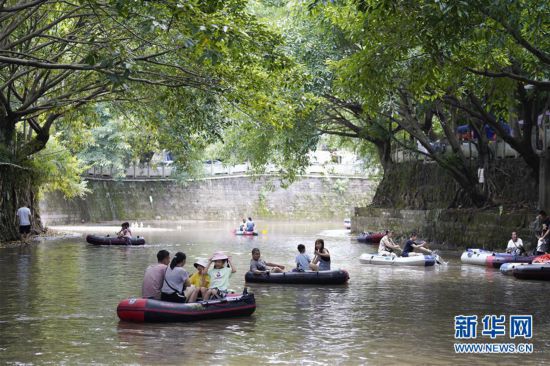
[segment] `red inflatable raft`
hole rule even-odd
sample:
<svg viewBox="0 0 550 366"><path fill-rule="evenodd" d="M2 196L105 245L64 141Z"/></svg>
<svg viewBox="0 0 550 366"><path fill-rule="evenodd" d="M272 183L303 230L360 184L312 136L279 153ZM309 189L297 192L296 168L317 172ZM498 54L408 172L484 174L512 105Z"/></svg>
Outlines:
<svg viewBox="0 0 550 366"><path fill-rule="evenodd" d="M139 322L186 322L211 319L244 316L249 316L255 311L256 307L254 294L246 294L240 295L229 294L225 299L191 303L176 303L143 298L132 298L121 301L117 308L117 314L120 319L124 321Z"/></svg>
<svg viewBox="0 0 550 366"><path fill-rule="evenodd" d="M381 233L364 232L360 234L359 235L356 239L359 242L371 244L378 244L380 241L385 235L385 233L379 232Z"/></svg>
<svg viewBox="0 0 550 366"><path fill-rule="evenodd" d="M237 229L236 229L232 232L236 235L253 236L258 236L258 232L254 231L241 231Z"/></svg>

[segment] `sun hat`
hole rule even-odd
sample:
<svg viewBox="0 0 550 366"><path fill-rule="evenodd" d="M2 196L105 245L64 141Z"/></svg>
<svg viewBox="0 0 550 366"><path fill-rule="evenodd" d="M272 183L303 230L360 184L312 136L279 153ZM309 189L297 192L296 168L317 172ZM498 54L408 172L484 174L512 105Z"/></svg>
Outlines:
<svg viewBox="0 0 550 366"><path fill-rule="evenodd" d="M208 260L204 258L197 258L193 265L196 269L198 265L205 267L209 266L208 265Z"/></svg>
<svg viewBox="0 0 550 366"><path fill-rule="evenodd" d="M220 252L216 252L212 257L212 261L221 260L227 260L228 258L228 256Z"/></svg>

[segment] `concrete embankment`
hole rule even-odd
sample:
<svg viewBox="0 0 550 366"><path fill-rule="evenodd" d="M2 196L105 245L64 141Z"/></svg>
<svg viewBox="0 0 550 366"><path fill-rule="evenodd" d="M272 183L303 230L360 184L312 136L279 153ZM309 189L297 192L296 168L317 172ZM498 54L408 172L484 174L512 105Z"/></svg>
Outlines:
<svg viewBox="0 0 550 366"><path fill-rule="evenodd" d="M282 188L279 179L274 176L230 176L189 181L183 184L172 180L109 180L89 179L87 183L92 192L82 198L65 200L60 193L47 194L40 203L42 219L47 224L64 224L113 220L142 220L159 218L165 220L192 219L234 220L247 215L260 218L301 219L307 220L336 218L341 219L352 214L355 206L366 205L370 203L376 187L374 182L366 178L348 177L306 176L295 182L286 188Z"/></svg>
<svg viewBox="0 0 550 366"><path fill-rule="evenodd" d="M512 231L517 231L519 235L526 244L528 249L532 249L536 243L534 236L531 229L531 224L535 217L535 212L528 210L517 212L505 212L500 213L498 209L494 210L484 211L469 209L421 210L362 207L355 209L355 213L352 219L352 231L356 232L367 231L380 231L384 229L393 229L399 237L403 239L413 231L418 232L420 238L430 241L435 242L438 247L449 248L483 248L494 249L505 248Z"/></svg>

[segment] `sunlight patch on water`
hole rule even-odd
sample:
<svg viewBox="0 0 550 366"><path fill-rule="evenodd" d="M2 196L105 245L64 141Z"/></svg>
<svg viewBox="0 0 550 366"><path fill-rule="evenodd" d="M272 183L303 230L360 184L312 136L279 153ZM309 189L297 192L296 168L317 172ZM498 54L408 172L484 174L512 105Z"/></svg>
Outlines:
<svg viewBox="0 0 550 366"><path fill-rule="evenodd" d="M92 232L105 232L112 231L116 233L120 230L120 226L89 226L85 225L77 226L79 225L71 226L62 225L58 226L49 226L52 230L73 232L75 231L91 233ZM159 227L152 227L144 226L146 227L132 228L132 234L138 234L142 232L166 232L175 231L175 229Z"/></svg>
<svg viewBox="0 0 550 366"><path fill-rule="evenodd" d="M337 229L333 230L323 230L316 235L320 236L336 238L346 238L350 237L350 231L346 229Z"/></svg>

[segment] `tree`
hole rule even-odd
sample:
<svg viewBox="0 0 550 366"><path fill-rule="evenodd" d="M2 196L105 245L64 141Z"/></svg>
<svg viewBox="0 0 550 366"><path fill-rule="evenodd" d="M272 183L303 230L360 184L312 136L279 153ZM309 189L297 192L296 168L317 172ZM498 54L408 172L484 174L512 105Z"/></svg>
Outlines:
<svg viewBox="0 0 550 366"><path fill-rule="evenodd" d="M31 158L44 149L54 130L66 134L84 128L96 120L85 114L90 112L88 106L100 102L120 110L131 108L144 131L155 133L153 138L160 138L163 131L170 130L170 123L182 116L178 112L192 96L200 95L200 101L243 106L250 95L251 84L265 82L264 73L284 68L285 58L275 49L280 40L246 12L246 2L241 0L215 1L192 0L184 2L168 0L139 2L123 0L65 2L56 0L0 2L0 135L0 156L4 164L22 167L24 173ZM190 127L180 124L191 139L196 131L211 128L200 119ZM0 207L12 226L12 205ZM14 187L13 201L19 202L18 196L24 196ZM10 186L9 179L4 177L4 187ZM145 121L143 116L152 117Z"/></svg>
<svg viewBox="0 0 550 366"><path fill-rule="evenodd" d="M475 204L482 205L491 200L487 193L475 189L476 177L465 163L456 140L453 136L457 118L468 118L468 123L480 133L486 124L493 128L501 138L517 150L536 175L539 160L531 145L531 132L536 124L536 117L545 107L548 74L547 59L548 41L544 35L547 24L548 5L535 1L503 2L467 1L462 2L354 1L327 3L317 1L310 4L313 11L339 29L356 47L353 53L334 63L335 83L340 99L359 100L367 116L386 116L421 143L422 152L409 144L409 148L428 155L453 176ZM425 127L427 120L447 138L452 148L452 155L447 157L431 148L431 140ZM486 166L489 155L483 132L479 134L480 166ZM503 119L512 123L515 134L511 136L499 121ZM532 93L525 92L526 84L535 87ZM523 118L523 125L519 125L518 112Z"/></svg>

